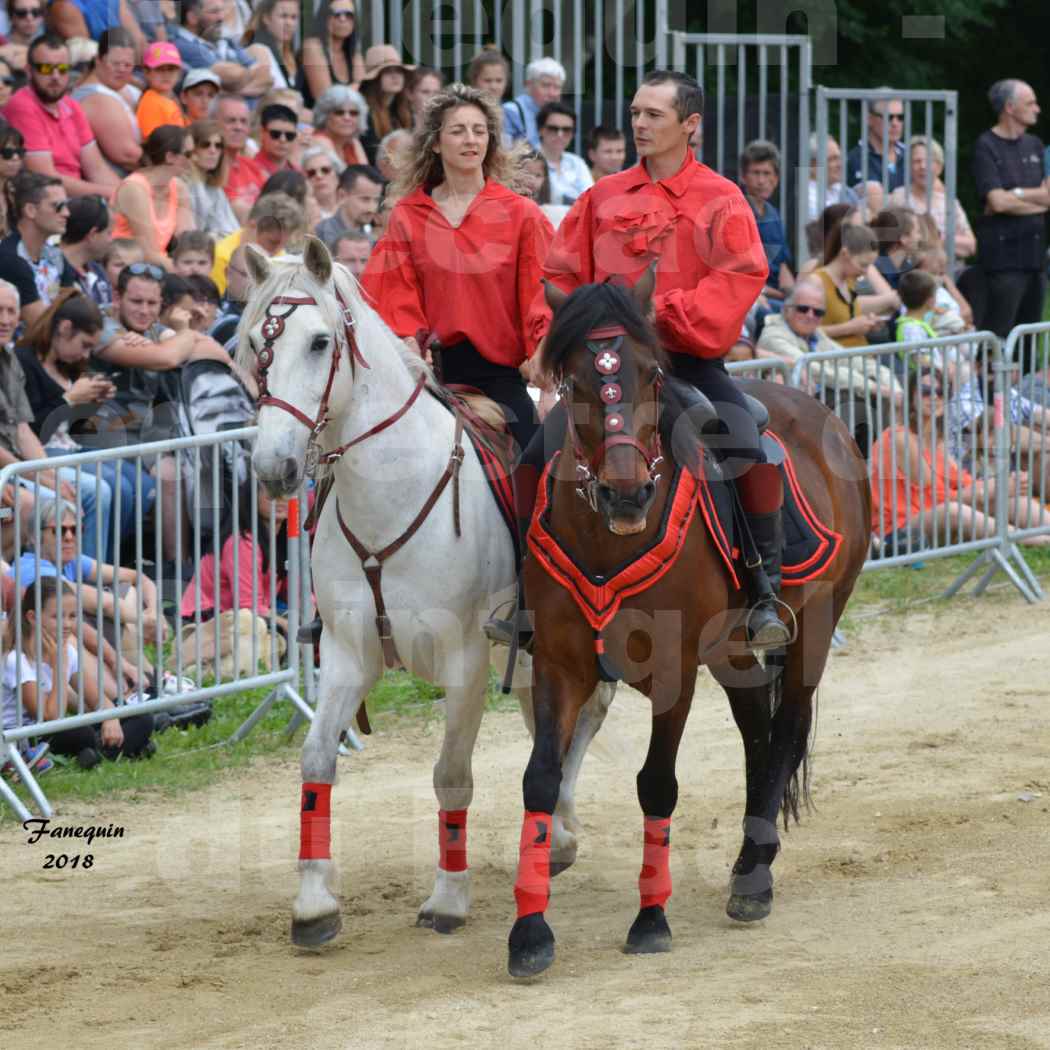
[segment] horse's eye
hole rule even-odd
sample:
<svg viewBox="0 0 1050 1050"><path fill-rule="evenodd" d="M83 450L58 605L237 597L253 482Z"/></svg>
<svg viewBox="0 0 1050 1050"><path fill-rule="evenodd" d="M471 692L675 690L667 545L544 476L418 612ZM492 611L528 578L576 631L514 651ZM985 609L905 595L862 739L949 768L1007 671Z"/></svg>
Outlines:
<svg viewBox="0 0 1050 1050"><path fill-rule="evenodd" d="M325 335L317 335L313 337L310 348L311 352L319 353L325 350L329 344L329 337Z"/></svg>

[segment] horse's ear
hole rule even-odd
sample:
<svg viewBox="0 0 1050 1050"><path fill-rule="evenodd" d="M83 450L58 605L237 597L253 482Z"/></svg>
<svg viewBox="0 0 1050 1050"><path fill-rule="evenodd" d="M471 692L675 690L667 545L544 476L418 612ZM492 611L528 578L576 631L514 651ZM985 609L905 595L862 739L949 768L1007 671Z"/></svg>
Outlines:
<svg viewBox="0 0 1050 1050"><path fill-rule="evenodd" d="M246 244L244 254L245 260L250 277L255 285L260 285L270 276L271 268L268 258L260 251L251 244Z"/></svg>
<svg viewBox="0 0 1050 1050"><path fill-rule="evenodd" d="M331 278L333 265L331 256L327 247L321 240L313 236L307 236L303 255L304 263L308 272L322 285L326 285Z"/></svg>
<svg viewBox="0 0 1050 1050"><path fill-rule="evenodd" d="M569 297L568 293L563 291L550 281L543 279L545 299L552 312L557 312L560 307L566 302Z"/></svg>
<svg viewBox="0 0 1050 1050"><path fill-rule="evenodd" d="M646 269L642 276L631 289L632 294L642 313L646 317L650 316L652 296L655 286L656 261L654 260Z"/></svg>

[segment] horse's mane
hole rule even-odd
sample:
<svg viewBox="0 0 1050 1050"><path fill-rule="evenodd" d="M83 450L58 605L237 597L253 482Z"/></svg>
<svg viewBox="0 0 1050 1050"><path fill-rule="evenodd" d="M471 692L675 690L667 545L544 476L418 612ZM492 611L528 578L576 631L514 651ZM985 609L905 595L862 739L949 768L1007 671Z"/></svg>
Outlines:
<svg viewBox="0 0 1050 1050"><path fill-rule="evenodd" d="M654 328L645 318L630 291L620 286L609 283L584 285L574 290L565 303L557 310L547 337L541 364L548 373L556 376L563 373L572 354L584 345L588 333L593 329L615 324L621 324L634 342L647 348L665 370L667 363Z"/></svg>
<svg viewBox="0 0 1050 1050"><path fill-rule="evenodd" d="M255 352L250 345L249 334L266 316L266 308L276 297L286 294L293 289L311 294L345 350L345 330L339 302L330 287L322 286L308 270L300 257L288 257L270 261L271 273L261 284L252 286L237 332L237 361L250 372L255 371ZM354 321L358 344L365 358L369 360L369 350L384 344L396 353L413 378L426 374L428 386L435 386L432 372L421 356L410 350L388 327L372 306L367 302L357 281L346 267L332 260L332 280L349 308Z"/></svg>

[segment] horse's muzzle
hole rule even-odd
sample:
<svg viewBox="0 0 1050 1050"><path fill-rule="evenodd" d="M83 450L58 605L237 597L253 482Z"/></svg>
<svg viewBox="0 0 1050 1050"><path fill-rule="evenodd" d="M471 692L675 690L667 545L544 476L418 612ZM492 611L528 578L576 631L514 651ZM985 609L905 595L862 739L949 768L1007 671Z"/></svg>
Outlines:
<svg viewBox="0 0 1050 1050"><path fill-rule="evenodd" d="M610 531L618 535L632 535L645 531L647 514L657 493L654 481L648 481L627 493L608 484L600 483L597 488L598 506Z"/></svg>
<svg viewBox="0 0 1050 1050"><path fill-rule="evenodd" d="M259 478L272 498L288 498L297 495L302 481L302 476L299 464L293 455L275 460L272 472L264 472L256 468Z"/></svg>

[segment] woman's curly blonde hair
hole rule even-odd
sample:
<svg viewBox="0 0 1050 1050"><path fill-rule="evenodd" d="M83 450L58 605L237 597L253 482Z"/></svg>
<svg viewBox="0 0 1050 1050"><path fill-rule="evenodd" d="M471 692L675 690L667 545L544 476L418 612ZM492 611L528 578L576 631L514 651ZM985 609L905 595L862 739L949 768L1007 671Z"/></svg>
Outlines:
<svg viewBox="0 0 1050 1050"><path fill-rule="evenodd" d="M523 167L529 144L520 144L508 150L502 146L502 112L500 106L486 94L470 86L457 82L447 86L428 101L424 110L422 126L414 133L410 162L391 187L389 195L400 198L421 187L428 190L444 181L443 163L435 149L447 112L465 106L473 107L484 113L489 137L488 146L482 165L484 178L495 180L517 193L527 193L529 183Z"/></svg>

